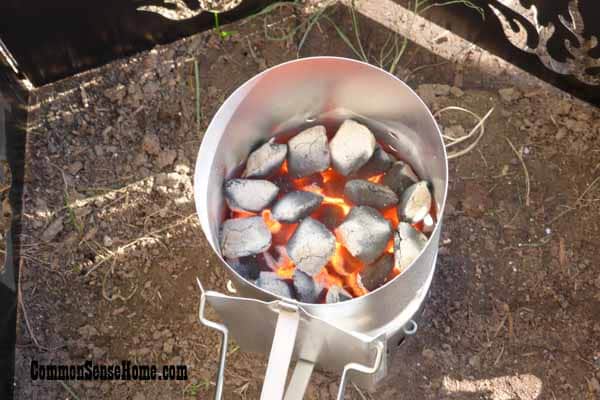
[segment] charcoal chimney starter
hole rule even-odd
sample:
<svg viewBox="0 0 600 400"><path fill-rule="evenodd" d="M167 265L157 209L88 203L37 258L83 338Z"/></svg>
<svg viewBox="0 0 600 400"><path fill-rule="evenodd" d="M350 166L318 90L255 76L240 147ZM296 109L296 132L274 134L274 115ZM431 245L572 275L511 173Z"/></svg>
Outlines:
<svg viewBox="0 0 600 400"><path fill-rule="evenodd" d="M195 167L194 192L197 212L203 232L231 279L234 295L205 290L199 280L201 295L199 317L201 323L223 333L220 362L216 383L215 400L221 399L227 350L227 339L230 334L243 351L270 354L260 400L302 399L314 367L341 373L338 400L343 399L346 383L349 379L367 390L373 390L386 375L391 356L404 337L415 333L417 328L413 318L425 300L434 274L448 184L447 156L440 131L430 111L414 91L396 77L374 66L354 60L334 57L316 57L291 61L268 69L243 84L223 104L213 118L203 138ZM298 162L293 172L298 176L327 168L330 155L333 168L349 179L358 179L368 169L391 168L394 160L386 158L381 162L381 144L391 156L410 165L420 180L427 182L436 219L426 244L421 246L398 275L377 287L391 266L392 255L385 254L385 263L376 263L378 275L363 276L371 291L353 299L343 288L332 286L325 302L307 303L291 298L289 294L301 287L304 301L317 299L310 280L313 266L301 269L287 281L278 281L274 272L262 272L257 281L248 280L250 275L222 251L221 237L229 205L253 207L276 203L274 190L260 198L244 198L239 183L226 194L223 189L228 180L238 177L250 153L266 142L261 152L276 154L278 158L266 161L257 156L251 168L243 174L265 180L280 164L285 152L274 144L273 138L319 126L329 130L351 120L368 127L376 138L375 144L362 134L353 140L366 142L356 153L362 158L359 163L346 163L345 153L356 149L346 149L345 135L341 135L330 154L323 141L323 129L318 127L318 154L307 154L312 164ZM240 246L229 242L226 248L230 255L241 257L271 244L264 235ZM386 197L363 200L378 208L403 197L387 190ZM203 317L206 302L212 306L223 322L216 323ZM371 186L358 181L346 191L351 197ZM414 218L422 213L420 209L410 214L408 204L403 204L398 215ZM286 390L288 370L292 359L297 360ZM317 225L320 230L332 229L325 218ZM299 146L287 157L305 157ZM249 220L246 225L256 224L261 234L265 227L259 221ZM362 206L372 213L380 212L373 208ZM296 213L305 218L302 209ZM323 212L332 205L324 204Z"/></svg>

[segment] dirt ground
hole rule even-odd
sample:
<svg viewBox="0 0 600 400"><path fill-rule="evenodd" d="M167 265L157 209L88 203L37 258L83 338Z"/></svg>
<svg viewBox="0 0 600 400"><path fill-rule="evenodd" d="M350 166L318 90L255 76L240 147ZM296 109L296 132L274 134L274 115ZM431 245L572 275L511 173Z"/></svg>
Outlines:
<svg viewBox="0 0 600 400"><path fill-rule="evenodd" d="M284 40L268 39L272 35L289 33L305 19L281 8L266 16L226 27L232 34L223 39L215 32L207 32L36 90L29 130L22 267L20 286L23 301L18 328L16 398L106 399L212 398L220 337L197 322L198 292L194 279L198 276L208 288L225 292L226 275L201 233L193 205L192 172L203 132L222 101L239 85L263 69L300 56L329 55L356 57L329 22L318 22L298 51L302 30ZM458 63L445 63L424 49L409 43L395 73L418 91L434 111L455 104L482 115L495 106L482 140L472 152L450 162L450 187L437 273L419 322L419 333L405 341L393 358L390 374L374 394L348 387L347 399L600 399L600 259L596 247L600 238L600 124L597 110L523 76L515 77L505 71L487 72L480 64L482 57L474 48ZM117 362L126 358L140 363L187 364L190 379L185 382L70 382L30 381L30 360L46 363ZM230 344L224 399L258 399L267 358L242 352ZM306 399L334 400L340 374L314 373ZM377 54L390 32L375 22L360 18L361 34L368 55ZM471 130L473 118L451 111L439 119L448 134ZM200 121L197 122L194 59L199 63ZM350 27L349 15L342 8L331 15L340 27ZM527 196L524 168L508 141L522 157L531 187Z"/></svg>

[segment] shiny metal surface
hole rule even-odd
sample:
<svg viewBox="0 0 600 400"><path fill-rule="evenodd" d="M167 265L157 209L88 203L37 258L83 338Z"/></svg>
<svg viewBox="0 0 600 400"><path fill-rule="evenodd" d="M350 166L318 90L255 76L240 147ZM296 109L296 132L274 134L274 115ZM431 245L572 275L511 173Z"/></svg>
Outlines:
<svg viewBox="0 0 600 400"><path fill-rule="evenodd" d="M401 327L413 316L407 310L419 308L414 299L422 298L427 290L435 264L447 188L447 160L442 138L435 120L425 105L410 88L394 76L374 66L353 60L331 57L318 57L297 60L276 66L256 76L237 89L224 103L214 117L205 134L198 156L195 172L194 187L196 207L202 228L210 244L230 273L237 289L243 296L271 301L277 298L240 277L222 258L218 243L218 231L224 215L224 203L221 188L224 180L242 163L256 143L273 136L319 123L333 124L351 117L369 125L378 138L397 150L397 155L411 163L418 174L432 183L434 195L438 208L438 223L426 247L411 266L395 279L365 296L337 304L301 304L305 310L340 327L354 331L373 334L392 321Z"/></svg>

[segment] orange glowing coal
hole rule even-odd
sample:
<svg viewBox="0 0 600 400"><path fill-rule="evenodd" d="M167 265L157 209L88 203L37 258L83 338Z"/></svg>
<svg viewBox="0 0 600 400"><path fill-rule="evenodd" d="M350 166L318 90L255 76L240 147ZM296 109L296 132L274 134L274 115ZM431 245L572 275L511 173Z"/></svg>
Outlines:
<svg viewBox="0 0 600 400"><path fill-rule="evenodd" d="M335 228L350 211L352 206L344 198L344 185L349 178L345 177L330 168L322 172L301 178L291 178L288 173L287 161L285 160L276 175L277 183L280 188L279 198L294 190L301 190L316 193L323 197L322 205L312 213L311 217L320 220L333 232ZM335 285L343 288L356 297L364 295L368 292L361 283L359 273L369 267L355 257L336 239L335 251L328 263L318 274L313 277L316 283L325 289ZM262 257L269 268L274 271L283 279L292 279L295 271L295 266L285 250L285 246L295 231L298 224L289 224L281 223L274 219L270 209L265 209L260 214L241 211L231 211L231 217L238 218L261 215L272 235L272 246ZM390 222L393 228L397 229L399 222L396 207L390 207L380 211L382 216ZM381 183L384 173L367 178L370 182ZM392 238L388 244L385 251L391 255L394 251L394 242ZM391 279L402 272L395 267L387 278ZM423 228L422 223L412 225L419 230ZM435 210L432 206L432 215L435 219Z"/></svg>

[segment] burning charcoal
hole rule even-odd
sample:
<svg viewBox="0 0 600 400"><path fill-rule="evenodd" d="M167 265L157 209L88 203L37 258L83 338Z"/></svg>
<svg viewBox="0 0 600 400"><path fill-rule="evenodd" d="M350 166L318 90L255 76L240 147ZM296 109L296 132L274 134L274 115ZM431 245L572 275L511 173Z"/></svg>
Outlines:
<svg viewBox="0 0 600 400"><path fill-rule="evenodd" d="M288 171L290 176L294 178L302 177L326 170L330 164L330 156L325 127L321 126L316 126L303 131L292 138L288 141Z"/></svg>
<svg viewBox="0 0 600 400"><path fill-rule="evenodd" d="M323 204L315 213L314 217L321 221L327 228L333 231L341 224L345 217L344 210L340 207L336 205L330 204Z"/></svg>
<svg viewBox="0 0 600 400"><path fill-rule="evenodd" d="M295 223L311 214L321 203L324 197L314 193L302 191L295 191L285 195L275 203L272 210L273 216L277 221L285 223Z"/></svg>
<svg viewBox="0 0 600 400"><path fill-rule="evenodd" d="M361 205L373 207L378 209L382 209L398 203L399 199L395 192L386 186L370 182L366 180L357 180L349 180L345 186L344 195L353 203L357 205Z"/></svg>
<svg viewBox="0 0 600 400"><path fill-rule="evenodd" d="M316 275L327 263L335 250L335 237L323 224L309 217L303 220L298 226L292 237L289 240L286 248L289 256L292 260L297 268L312 276Z"/></svg>
<svg viewBox="0 0 600 400"><path fill-rule="evenodd" d="M272 238L271 233L262 217L257 216L255 217L239 218L231 219L224 221L221 229L220 242L221 250L224 257L231 258L238 258L252 255L264 252L270 247Z"/></svg>
<svg viewBox="0 0 600 400"><path fill-rule="evenodd" d="M336 285L332 285L328 290L325 299L325 301L327 304L340 302L352 299L352 297L347 291L340 287Z"/></svg>
<svg viewBox="0 0 600 400"><path fill-rule="evenodd" d="M392 234L392 229L390 223L385 219L381 215L378 211L370 207L364 206L358 206L352 208L343 223L337 228L336 232L339 236L342 243L352 256L356 257L365 263L372 263L383 253Z"/></svg>
<svg viewBox="0 0 600 400"><path fill-rule="evenodd" d="M407 220L412 223L418 222L424 219L429 212L432 202L432 198L426 181L421 181L414 184L404 191L404 192L401 196L400 202L397 208L398 217L402 220Z"/></svg>
<svg viewBox="0 0 600 400"><path fill-rule="evenodd" d="M270 176L277 172L281 166L287 155L287 145L275 143L275 138L272 138L250 154L247 160L246 167L242 175L245 178L265 178Z"/></svg>
<svg viewBox="0 0 600 400"><path fill-rule="evenodd" d="M387 277L393 269L394 263L394 256L386 252L381 258L371 265L367 265L359 275L363 287L371 292L385 283Z"/></svg>
<svg viewBox="0 0 600 400"><path fill-rule="evenodd" d="M268 206L276 197L279 191L277 186L269 181L265 180L235 179L231 179L226 182L224 186L224 192L227 203L232 210L239 211L259 212Z"/></svg>
<svg viewBox="0 0 600 400"><path fill-rule="evenodd" d="M358 170L367 163L374 153L376 142L375 137L367 127L352 120L346 120L340 127L331 141L329 145L331 152L331 158L334 169L342 175L347 176Z"/></svg>
<svg viewBox="0 0 600 400"><path fill-rule="evenodd" d="M261 272L256 282L257 286L276 295L287 298L293 298L292 293L289 285L283 280L274 272Z"/></svg>
<svg viewBox="0 0 600 400"><path fill-rule="evenodd" d="M297 269L295 269L293 277L293 286L295 290L296 297L299 301L307 303L316 303L319 295L319 291L313 278L307 274Z"/></svg>
<svg viewBox="0 0 600 400"><path fill-rule="evenodd" d="M426 236L415 229L410 224L403 222L401 222L398 227L398 232L395 233L394 238L394 264L401 270L406 269L418 256L427 243L428 240Z"/></svg>
<svg viewBox="0 0 600 400"><path fill-rule="evenodd" d="M400 196L407 188L418 181L418 178L412 169L408 164L401 161L397 161L384 176L381 183L387 186Z"/></svg>
<svg viewBox="0 0 600 400"><path fill-rule="evenodd" d="M255 256L249 256L251 257L234 258L230 259L226 259L228 265L232 267L237 273L245 279L250 280L256 280L259 275L259 267Z"/></svg>
<svg viewBox="0 0 600 400"><path fill-rule="evenodd" d="M384 150L377 144L372 156L366 164L357 171L356 176L363 178L367 178L387 172L392 166L396 160L395 158Z"/></svg>

